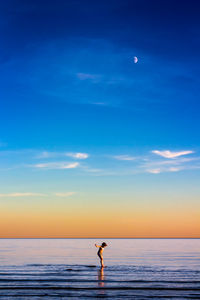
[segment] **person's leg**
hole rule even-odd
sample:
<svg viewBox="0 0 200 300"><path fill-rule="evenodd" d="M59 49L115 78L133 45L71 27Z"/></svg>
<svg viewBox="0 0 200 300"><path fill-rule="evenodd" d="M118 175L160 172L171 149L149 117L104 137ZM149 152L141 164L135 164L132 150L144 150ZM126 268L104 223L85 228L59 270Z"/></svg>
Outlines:
<svg viewBox="0 0 200 300"><path fill-rule="evenodd" d="M98 255L100 259L100 261L101 267L105 267L104 266L103 256L98 253Z"/></svg>
<svg viewBox="0 0 200 300"><path fill-rule="evenodd" d="M104 264L103 257L100 258L101 263L101 267L104 267Z"/></svg>

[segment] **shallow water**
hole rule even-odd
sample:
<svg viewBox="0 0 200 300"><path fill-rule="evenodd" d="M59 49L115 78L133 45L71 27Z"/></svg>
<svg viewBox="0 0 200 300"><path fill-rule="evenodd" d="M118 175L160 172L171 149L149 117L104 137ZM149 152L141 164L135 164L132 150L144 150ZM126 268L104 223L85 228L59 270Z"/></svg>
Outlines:
<svg viewBox="0 0 200 300"><path fill-rule="evenodd" d="M13 299L13 295L17 299L57 299L62 298L66 299L70 298L93 299L97 298L116 299L200 299L200 239L116 239L104 240L108 245L104 252L106 268L102 271L99 267L99 262L96 254L97 250L94 246L95 242L101 244L102 240L86 239L0 239L0 299Z"/></svg>

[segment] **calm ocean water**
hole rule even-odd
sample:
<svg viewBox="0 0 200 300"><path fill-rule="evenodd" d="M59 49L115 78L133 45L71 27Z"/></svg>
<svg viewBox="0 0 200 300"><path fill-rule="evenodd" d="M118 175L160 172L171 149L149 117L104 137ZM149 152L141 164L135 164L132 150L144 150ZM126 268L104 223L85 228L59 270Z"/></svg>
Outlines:
<svg viewBox="0 0 200 300"><path fill-rule="evenodd" d="M66 299L71 298L78 299L94 299L98 298L113 299L200 299L200 239L111 239L107 240L91 239L0 239L0 299ZM106 267L102 272L99 267L99 262L96 254L97 250L93 244L100 243L104 240L108 245L104 252L104 256Z"/></svg>

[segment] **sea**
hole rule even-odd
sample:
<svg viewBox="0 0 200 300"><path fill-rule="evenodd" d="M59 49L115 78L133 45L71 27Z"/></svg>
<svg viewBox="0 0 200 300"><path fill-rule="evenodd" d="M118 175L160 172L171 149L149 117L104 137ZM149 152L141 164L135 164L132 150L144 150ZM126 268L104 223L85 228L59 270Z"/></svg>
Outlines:
<svg viewBox="0 0 200 300"><path fill-rule="evenodd" d="M0 239L0 299L71 299L97 299L101 298L106 299L200 299L200 239L100 239ZM101 270L97 254L97 249L94 244L100 244L105 241L108 245L104 251L105 268Z"/></svg>

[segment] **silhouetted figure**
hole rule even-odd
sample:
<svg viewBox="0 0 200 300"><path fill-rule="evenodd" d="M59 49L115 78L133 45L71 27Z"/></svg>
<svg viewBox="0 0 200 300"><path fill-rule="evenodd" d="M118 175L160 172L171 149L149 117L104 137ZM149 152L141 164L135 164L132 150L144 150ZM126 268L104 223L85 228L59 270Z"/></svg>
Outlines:
<svg viewBox="0 0 200 300"><path fill-rule="evenodd" d="M101 246L100 246L96 244L94 245L98 248L100 249L98 251L97 254L99 256L102 269L104 267L103 254L104 249L107 245L104 241Z"/></svg>

